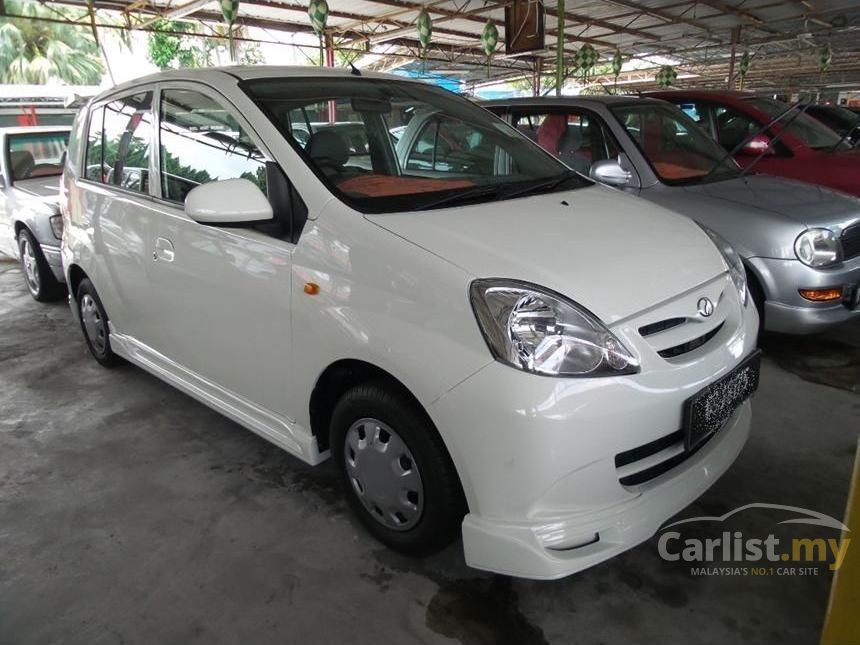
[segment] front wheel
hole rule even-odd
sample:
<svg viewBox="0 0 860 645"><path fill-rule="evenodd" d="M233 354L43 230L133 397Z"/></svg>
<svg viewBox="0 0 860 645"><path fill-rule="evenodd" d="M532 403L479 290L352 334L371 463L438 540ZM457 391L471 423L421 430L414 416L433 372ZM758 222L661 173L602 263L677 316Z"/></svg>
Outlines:
<svg viewBox="0 0 860 645"><path fill-rule="evenodd" d="M344 394L336 406L332 416L330 440L332 455L351 507L371 534L394 550L413 555L425 555L440 550L457 537L465 510L464 498L457 473L440 437L425 413L407 395L382 380L355 387Z"/></svg>
<svg viewBox="0 0 860 645"><path fill-rule="evenodd" d="M79 317L85 341L93 357L102 365L106 367L113 367L122 362L119 356L114 353L111 347L108 318L100 299L92 283L88 278L84 278L78 287L76 297Z"/></svg>
<svg viewBox="0 0 860 645"><path fill-rule="evenodd" d="M62 284L58 281L51 270L39 244L27 228L22 228L18 234L17 241L20 260L28 289L34 299L40 302L47 302L60 298L63 290Z"/></svg>

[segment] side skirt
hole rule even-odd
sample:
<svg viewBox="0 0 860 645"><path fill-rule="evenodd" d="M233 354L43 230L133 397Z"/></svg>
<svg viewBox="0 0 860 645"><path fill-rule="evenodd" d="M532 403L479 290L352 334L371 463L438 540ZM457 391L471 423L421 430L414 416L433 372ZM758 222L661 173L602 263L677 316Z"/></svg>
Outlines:
<svg viewBox="0 0 860 645"><path fill-rule="evenodd" d="M320 452L315 438L309 429L290 419L275 414L207 380L148 347L135 339L120 333L111 325L110 335L112 350L122 357L267 440L310 465L316 465L328 459L329 451Z"/></svg>

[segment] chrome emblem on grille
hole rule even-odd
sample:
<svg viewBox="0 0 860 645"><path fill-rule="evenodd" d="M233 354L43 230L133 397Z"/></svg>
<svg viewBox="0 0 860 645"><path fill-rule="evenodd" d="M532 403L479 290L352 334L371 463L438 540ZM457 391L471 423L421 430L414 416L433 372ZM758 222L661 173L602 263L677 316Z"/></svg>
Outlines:
<svg viewBox="0 0 860 645"><path fill-rule="evenodd" d="M707 297L703 297L698 300L697 305L697 310L699 314L703 317L710 317L714 312L715 307L713 302Z"/></svg>

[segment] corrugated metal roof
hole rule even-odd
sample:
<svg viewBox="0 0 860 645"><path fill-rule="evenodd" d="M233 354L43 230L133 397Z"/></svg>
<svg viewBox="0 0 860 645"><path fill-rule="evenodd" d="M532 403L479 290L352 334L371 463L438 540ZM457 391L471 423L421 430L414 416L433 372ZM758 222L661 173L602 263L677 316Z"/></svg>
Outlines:
<svg viewBox="0 0 860 645"><path fill-rule="evenodd" d="M736 52L749 52L752 63L746 82L748 88L797 88L843 83L860 85L860 1L845 0L567 0L565 24L565 64L570 67L574 54L586 41L596 48L605 67L617 48L634 67L658 67L668 60L675 63L679 74L678 85L726 85L733 39L737 39ZM511 3L479 0L449 0L426 2L403 0L328 0L330 11L326 30L337 48L385 53L397 62L376 64L383 69L417 60L420 52L415 25L420 9L427 9L433 21L433 38L422 64L430 70L444 68L474 82L486 82L488 69L479 36L488 20L499 29L500 47L488 68L493 79L530 74L539 60L545 73L556 67L557 0L545 1L546 50L511 58L504 54L504 5ZM307 11L307 0L241 0L238 23L291 31L311 31ZM95 0L96 7L126 11L132 24L152 19L153 14L172 15L190 5L188 0ZM189 17L217 21L220 11L217 1L206 4L195 2ZM834 57L828 70L820 72L820 50L828 44ZM624 80L642 75L638 70L625 71ZM61 4L85 5L85 0L61 0Z"/></svg>

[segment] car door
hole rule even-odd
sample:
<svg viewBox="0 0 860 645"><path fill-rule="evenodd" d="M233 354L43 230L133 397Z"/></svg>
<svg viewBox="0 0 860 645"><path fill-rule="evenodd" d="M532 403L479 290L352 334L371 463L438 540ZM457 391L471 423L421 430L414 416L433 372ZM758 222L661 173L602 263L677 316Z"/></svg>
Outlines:
<svg viewBox="0 0 860 645"><path fill-rule="evenodd" d="M9 208L9 204L12 188L9 184L8 179L12 175L7 171L8 156L6 153L7 139L4 135L0 134L0 254L4 254L10 257L17 257L17 250L14 243L14 234L11 227L11 220Z"/></svg>
<svg viewBox="0 0 860 645"><path fill-rule="evenodd" d="M154 202L149 190L152 158L153 122L152 104L155 88L141 87L116 96L93 106L89 115L84 174L77 180L83 211L90 219L91 226L85 228L92 236L92 243L95 251L91 266L85 267L98 291L116 332L130 336L144 343L150 342L152 330L158 323L149 306L150 293L148 272L151 249L149 241Z"/></svg>
<svg viewBox="0 0 860 645"><path fill-rule="evenodd" d="M159 210L148 240L154 251L150 260L152 305L161 322L153 341L153 348L168 358L174 371L189 370L203 379L268 410L283 413L285 374L290 362L290 278L293 244L273 232L264 232L255 228L218 227L196 223L185 214L183 204L186 196L196 185L219 180L245 177L267 191L267 162L271 159L244 118L224 97L200 84L165 83L159 86L158 113L158 176Z"/></svg>

